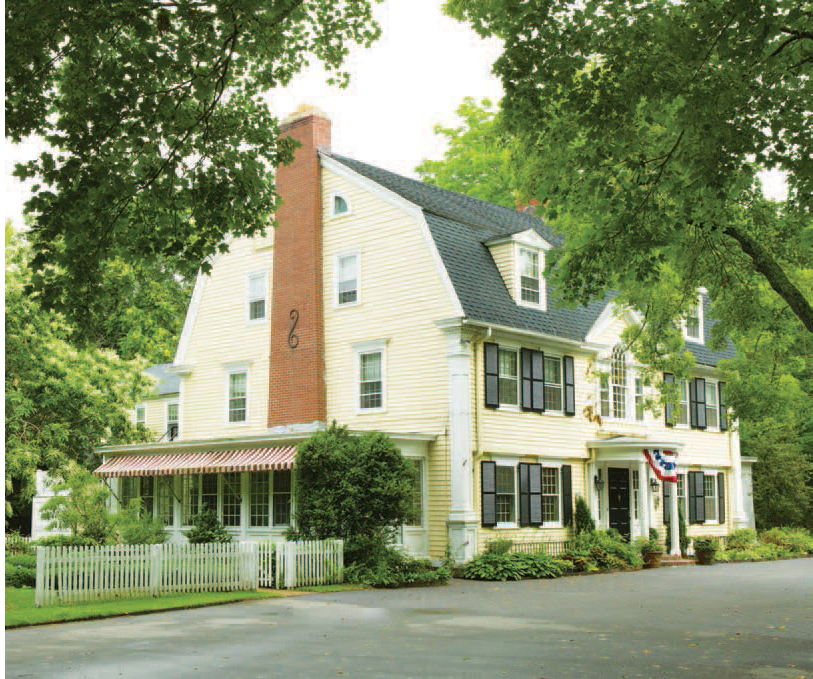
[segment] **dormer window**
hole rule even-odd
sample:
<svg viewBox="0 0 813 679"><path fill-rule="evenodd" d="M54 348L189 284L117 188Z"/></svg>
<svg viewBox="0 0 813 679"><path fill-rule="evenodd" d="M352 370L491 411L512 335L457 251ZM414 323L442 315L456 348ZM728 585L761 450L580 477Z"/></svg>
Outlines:
<svg viewBox="0 0 813 679"><path fill-rule="evenodd" d="M343 196L335 193L332 198L332 216L337 217L349 213L350 209L348 199Z"/></svg>
<svg viewBox="0 0 813 679"><path fill-rule="evenodd" d="M520 283L521 301L537 305L540 303L540 278L539 255L538 251L533 250L526 248L520 248Z"/></svg>
<svg viewBox="0 0 813 679"><path fill-rule="evenodd" d="M703 343L703 311L702 302L699 298L694 305L687 311L685 316L681 323L684 339L688 341Z"/></svg>

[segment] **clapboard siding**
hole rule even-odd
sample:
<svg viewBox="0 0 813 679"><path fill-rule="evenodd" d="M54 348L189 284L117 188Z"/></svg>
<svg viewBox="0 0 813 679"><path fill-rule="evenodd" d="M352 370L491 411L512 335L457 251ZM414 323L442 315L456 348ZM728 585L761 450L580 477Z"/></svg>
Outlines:
<svg viewBox="0 0 813 679"><path fill-rule="evenodd" d="M269 344L270 340L270 320L247 323L245 300L248 273L267 272L266 319L270 313L270 296L272 277L272 248L257 248L258 241L246 237L232 241L228 252L217 258L210 275L204 278L204 287L184 362L193 372L182 380L181 437L187 439L255 434L266 430L267 417ZM248 410L246 424L227 424L227 377L229 368L242 362L248 363Z"/></svg>
<svg viewBox="0 0 813 679"><path fill-rule="evenodd" d="M514 297L515 288L514 284L515 276L515 257L514 259L515 246L513 242L509 241L504 243L490 247L489 249L500 274L511 297Z"/></svg>

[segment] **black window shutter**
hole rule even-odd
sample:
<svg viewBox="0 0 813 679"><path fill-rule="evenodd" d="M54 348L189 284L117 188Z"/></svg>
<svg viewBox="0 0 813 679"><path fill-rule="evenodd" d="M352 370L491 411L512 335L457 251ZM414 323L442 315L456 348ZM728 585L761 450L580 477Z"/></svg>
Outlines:
<svg viewBox="0 0 813 679"><path fill-rule="evenodd" d="M517 467L519 496L519 526L528 526L530 521L530 500L529 477L529 469L530 465L527 463L519 463Z"/></svg>
<svg viewBox="0 0 813 679"><path fill-rule="evenodd" d="M531 373L532 383L532 410L542 412L545 410L544 387L544 380L545 376L544 369L544 353L539 351L531 351L531 363L532 369Z"/></svg>
<svg viewBox="0 0 813 679"><path fill-rule="evenodd" d="M499 407L499 348L498 344L485 342L483 345L484 351L484 376L485 406L491 408L495 408Z"/></svg>
<svg viewBox="0 0 813 679"><path fill-rule="evenodd" d="M705 380L702 378L694 378L690 383L690 403L691 427L698 429L706 429L705 399Z"/></svg>
<svg viewBox="0 0 813 679"><path fill-rule="evenodd" d="M670 519L671 505L671 501L672 483L662 483L663 493L663 520L664 524L668 523Z"/></svg>
<svg viewBox="0 0 813 679"><path fill-rule="evenodd" d="M725 401L725 382L718 382L718 393L719 415L719 425L720 431L727 431L727 407Z"/></svg>
<svg viewBox="0 0 813 679"><path fill-rule="evenodd" d="M526 411L533 410L532 385L532 351L529 349L522 348L520 352L521 362L521 408Z"/></svg>
<svg viewBox="0 0 813 679"><path fill-rule="evenodd" d="M533 526L540 526L542 523L542 464L529 464L529 506L530 510L529 517L529 524Z"/></svg>
<svg viewBox="0 0 813 679"><path fill-rule="evenodd" d="M720 524L724 524L726 520L726 505L725 482L725 474L722 472L718 472L717 477L718 503L718 521Z"/></svg>
<svg viewBox="0 0 813 679"><path fill-rule="evenodd" d="M705 504L704 481L704 473L690 471L687 476L688 486L689 512L689 523L694 524L705 523Z"/></svg>
<svg viewBox="0 0 813 679"><path fill-rule="evenodd" d="M481 522L484 527L496 526L496 463L492 461L481 461Z"/></svg>
<svg viewBox="0 0 813 679"><path fill-rule="evenodd" d="M573 356L563 355L564 381L564 414L568 416L575 416L575 381L574 360Z"/></svg>
<svg viewBox="0 0 813 679"><path fill-rule="evenodd" d="M572 500L572 476L571 465L562 465L561 470L562 500L562 505L563 509L562 516L563 525L567 526L571 525L573 517Z"/></svg>
<svg viewBox="0 0 813 679"><path fill-rule="evenodd" d="M665 415L665 425L671 427L675 425L675 416L674 414L675 406L672 402L665 405L664 417ZM663 373L663 380L665 384L673 384L675 381L674 375L670 373ZM666 511L668 511L664 505L664 517L666 517Z"/></svg>

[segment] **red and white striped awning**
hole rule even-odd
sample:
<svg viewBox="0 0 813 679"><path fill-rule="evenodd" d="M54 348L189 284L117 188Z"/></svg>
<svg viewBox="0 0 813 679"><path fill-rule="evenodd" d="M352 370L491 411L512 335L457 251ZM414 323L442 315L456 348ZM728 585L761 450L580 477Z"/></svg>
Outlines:
<svg viewBox="0 0 813 679"><path fill-rule="evenodd" d="M95 474L106 477L143 476L156 476L209 473L239 472L292 469L296 450L294 446L286 447L175 453L170 454L132 455L112 457L95 470Z"/></svg>

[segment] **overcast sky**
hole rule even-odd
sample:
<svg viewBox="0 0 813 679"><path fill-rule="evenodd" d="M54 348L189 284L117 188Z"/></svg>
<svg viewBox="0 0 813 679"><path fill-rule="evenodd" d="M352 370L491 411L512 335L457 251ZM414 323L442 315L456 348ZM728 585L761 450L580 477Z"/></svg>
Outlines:
<svg viewBox="0 0 813 679"><path fill-rule="evenodd" d="M382 37L371 49L353 49L346 65L351 75L350 86L344 90L326 85L325 71L315 66L302 73L288 89L271 91L267 97L271 110L282 119L302 104L315 105L327 113L333 121L332 146L335 151L399 173L414 176L414 168L425 158L441 159L445 146L433 133L434 124L452 125L456 120L454 112L464 97L489 98L496 103L502 96L501 83L491 72L492 63L499 55L501 46L497 40L483 41L466 26L442 15L441 0L389 0L375 7L375 14L382 27ZM4 217L22 224L22 205L27 197L26 189L10 176L13 164L37 152L37 144L21 147L5 146ZM781 181L773 179L767 189L773 198L782 197Z"/></svg>
<svg viewBox="0 0 813 679"><path fill-rule="evenodd" d="M354 49L345 65L352 76L350 85L344 90L326 85L325 71L315 66L302 73L288 89L269 92L267 99L273 113L282 119L302 104L316 105L332 118L332 146L335 151L400 173L414 176L414 168L425 158L441 158L445 148L432 132L435 124L451 125L455 120L454 112L464 97L490 98L496 103L502 96L501 83L491 72L492 63L500 53L499 41L482 41L468 27L441 15L441 0L388 0L374 9L383 35L370 49ZM13 164L39 152L36 143L22 148L5 145L5 181L4 218L12 218L16 225L22 223L22 205L27 197L26 191L11 175Z"/></svg>

